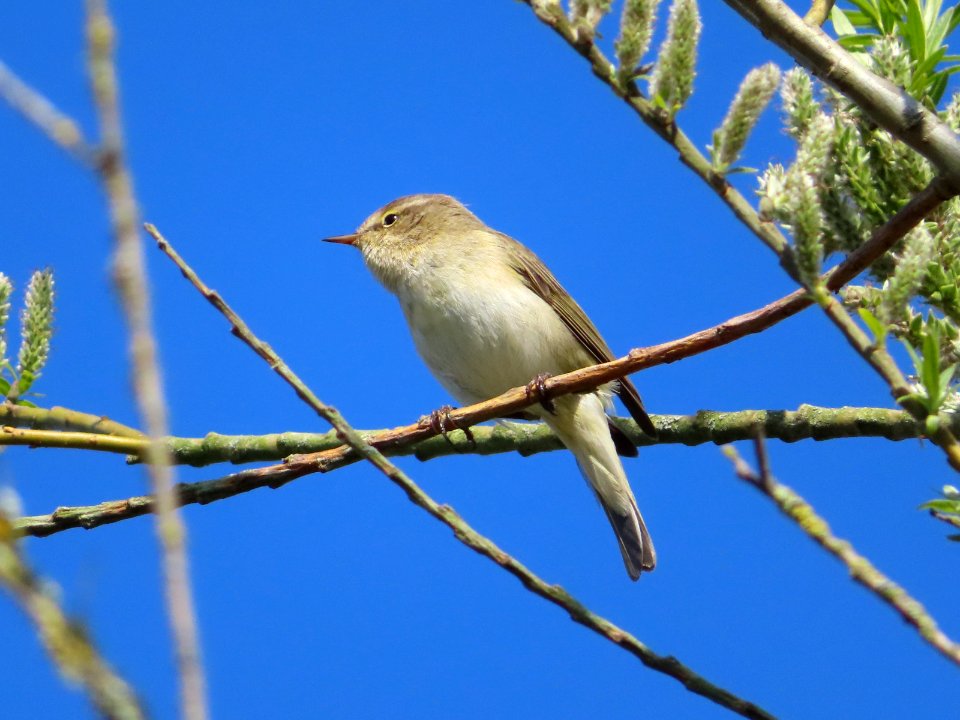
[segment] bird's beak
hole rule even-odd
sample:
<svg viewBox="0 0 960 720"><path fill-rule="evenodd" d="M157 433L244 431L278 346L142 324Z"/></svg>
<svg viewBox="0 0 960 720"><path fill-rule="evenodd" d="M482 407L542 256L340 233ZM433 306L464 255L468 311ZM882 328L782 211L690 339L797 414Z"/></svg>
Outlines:
<svg viewBox="0 0 960 720"><path fill-rule="evenodd" d="M354 234L350 234L325 238L322 240L326 242L355 246L358 236L355 232Z"/></svg>

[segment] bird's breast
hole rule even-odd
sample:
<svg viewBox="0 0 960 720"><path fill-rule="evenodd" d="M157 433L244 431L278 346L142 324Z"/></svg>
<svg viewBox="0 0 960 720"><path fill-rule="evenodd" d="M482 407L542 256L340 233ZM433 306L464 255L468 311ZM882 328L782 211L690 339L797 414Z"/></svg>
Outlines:
<svg viewBox="0 0 960 720"><path fill-rule="evenodd" d="M458 401L465 403L476 402L528 382L539 373L557 374L587 364L580 356L584 352L554 310L508 269L499 273L486 268L467 268L451 273L448 265L442 278L433 275L401 290L398 295L419 353L437 378Z"/></svg>

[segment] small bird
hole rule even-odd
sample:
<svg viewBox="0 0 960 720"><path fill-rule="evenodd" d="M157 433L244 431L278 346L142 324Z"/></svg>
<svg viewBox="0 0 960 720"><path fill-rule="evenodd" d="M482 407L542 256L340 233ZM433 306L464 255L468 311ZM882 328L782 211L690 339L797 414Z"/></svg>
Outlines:
<svg viewBox="0 0 960 720"><path fill-rule="evenodd" d="M440 194L419 194L398 198L369 216L355 233L325 239L329 242L358 247L369 270L398 299L422 359L449 393L463 404L476 403L539 378L541 390L543 378L615 359L613 354L589 318L533 252L510 237L488 227L455 198ZM637 449L609 419L605 411L612 408L611 393L617 393L641 429L653 438L657 433L632 382L625 378L592 392L564 395L551 400L541 395L541 403L528 408L522 416L544 420L574 456L614 529L629 577L635 581L642 571L653 570L656 560L654 547L617 453L635 457Z"/></svg>

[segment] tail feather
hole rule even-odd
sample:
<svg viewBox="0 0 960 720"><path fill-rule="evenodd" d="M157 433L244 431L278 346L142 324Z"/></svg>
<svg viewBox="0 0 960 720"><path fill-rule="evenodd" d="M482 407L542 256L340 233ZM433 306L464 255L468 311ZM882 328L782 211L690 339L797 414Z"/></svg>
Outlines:
<svg viewBox="0 0 960 720"><path fill-rule="evenodd" d="M638 508L609 430L602 402L596 394L567 395L555 400L558 412L542 416L575 457L579 466L605 513L615 533L628 574L634 580L638 579L641 572L653 570L656 563L656 555L652 541Z"/></svg>

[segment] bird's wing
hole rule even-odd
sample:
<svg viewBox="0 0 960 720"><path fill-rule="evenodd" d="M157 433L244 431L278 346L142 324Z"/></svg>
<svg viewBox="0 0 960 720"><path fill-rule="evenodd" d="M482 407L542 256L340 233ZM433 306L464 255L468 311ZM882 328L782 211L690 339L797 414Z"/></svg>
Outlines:
<svg viewBox="0 0 960 720"><path fill-rule="evenodd" d="M500 234L503 239L511 248L509 255L513 269L518 273L528 287L551 307L598 364L616 359L611 350L587 315L535 254L520 243L506 235ZM656 437L657 432L645 410L638 391L628 377L622 377L617 392L625 406L643 432L651 437Z"/></svg>

